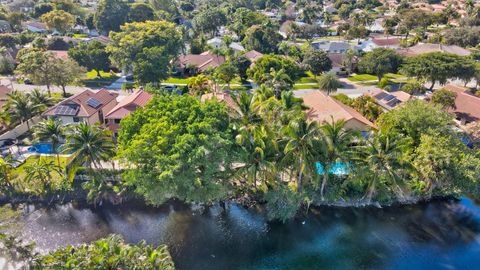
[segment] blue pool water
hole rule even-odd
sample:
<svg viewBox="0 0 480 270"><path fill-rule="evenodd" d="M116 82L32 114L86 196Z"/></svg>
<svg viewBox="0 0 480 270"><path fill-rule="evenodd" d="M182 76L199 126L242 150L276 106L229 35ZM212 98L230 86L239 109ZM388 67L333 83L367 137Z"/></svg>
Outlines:
<svg viewBox="0 0 480 270"><path fill-rule="evenodd" d="M28 148L29 152L33 152L41 154L54 154L56 153L52 151L52 144L50 143L41 143L37 144L33 144L29 149ZM57 150L59 149L61 145L60 144L57 148Z"/></svg>
<svg viewBox="0 0 480 270"><path fill-rule="evenodd" d="M337 162L330 168L329 172L330 174L339 175L346 175L348 174L349 164L338 162ZM316 165L318 174L323 175L324 173L324 169L323 165L319 162L317 162Z"/></svg>

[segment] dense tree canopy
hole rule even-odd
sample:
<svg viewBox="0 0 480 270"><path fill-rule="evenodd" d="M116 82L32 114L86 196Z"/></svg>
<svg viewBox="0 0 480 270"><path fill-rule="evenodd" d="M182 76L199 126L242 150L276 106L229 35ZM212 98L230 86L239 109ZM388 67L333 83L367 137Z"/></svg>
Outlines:
<svg viewBox="0 0 480 270"><path fill-rule="evenodd" d="M106 51L106 46L101 43L97 41L93 41L89 43L83 43L73 47L69 49L68 53L69 57L76 61L80 65L90 70L94 70L97 72L97 76L101 77L100 71L107 71L110 67L110 62L109 55Z"/></svg>
<svg viewBox="0 0 480 270"><path fill-rule="evenodd" d="M377 48L370 52L369 52L363 56L358 65L358 69L362 72L375 75L377 75L379 82L385 74L390 73L396 73L398 69L402 62L402 58L394 49Z"/></svg>
<svg viewBox="0 0 480 270"><path fill-rule="evenodd" d="M122 0L100 0L98 4L96 12L94 17L94 21L95 25L98 30L107 34L111 31L116 31L120 30L120 26L122 25L127 21L128 17L129 8L126 2Z"/></svg>
<svg viewBox="0 0 480 270"><path fill-rule="evenodd" d="M268 75L272 69L276 71L283 69L288 76L289 76L290 80L295 81L300 78L301 70L299 66L291 59L287 57L276 55L264 55L256 61L254 65L248 70L249 77L255 81L256 83L260 84L266 81Z"/></svg>
<svg viewBox="0 0 480 270"><path fill-rule="evenodd" d="M175 197L190 202L209 202L226 198L228 178L226 172L220 168L232 154L231 149L230 132L227 111L223 104L216 102L209 102L201 103L197 98L190 96L164 95L158 95L143 109L138 110L130 116L123 120L119 138L120 157L132 164L133 168L124 175L126 181L140 193L144 195L148 202L158 205L170 198Z"/></svg>
<svg viewBox="0 0 480 270"><path fill-rule="evenodd" d="M267 21L260 25L254 25L247 29L245 33L245 37L242 42L247 50L254 50L258 51L262 53L271 53L276 52L278 45L283 37L278 33L278 25L275 25L273 22Z"/></svg>

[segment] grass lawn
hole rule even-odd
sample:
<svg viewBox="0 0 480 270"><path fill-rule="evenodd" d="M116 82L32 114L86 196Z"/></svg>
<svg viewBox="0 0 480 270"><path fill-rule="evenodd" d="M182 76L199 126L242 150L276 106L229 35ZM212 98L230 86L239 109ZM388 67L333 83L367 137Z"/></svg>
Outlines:
<svg viewBox="0 0 480 270"><path fill-rule="evenodd" d="M310 77L303 77L296 81L296 83L300 84L311 83L317 83L317 79L316 81L315 78L308 76Z"/></svg>
<svg viewBox="0 0 480 270"><path fill-rule="evenodd" d="M352 76L348 77L348 80L355 82L360 82L371 81L375 80L376 81L378 80L377 76L372 75L368 74L359 74Z"/></svg>
<svg viewBox="0 0 480 270"><path fill-rule="evenodd" d="M318 84L295 84L293 88L294 90L309 89L319 89Z"/></svg>
<svg viewBox="0 0 480 270"><path fill-rule="evenodd" d="M171 84L187 84L189 83L191 78L181 78L171 77L166 80L162 81L162 83Z"/></svg>
<svg viewBox="0 0 480 270"><path fill-rule="evenodd" d="M26 182L24 178L28 175L26 170L29 165L33 165L39 162L54 162L55 165L57 165L57 160L56 156L31 156L22 164L18 167L13 170L13 175L15 178L15 182L20 188L22 190L26 192L31 192L35 193L39 191L42 187L41 183L30 182ZM64 179L59 173L53 171L52 175L53 185L55 187L60 187ZM64 169L70 161L69 157L60 156L60 163L61 171L65 170Z"/></svg>
<svg viewBox="0 0 480 270"><path fill-rule="evenodd" d="M85 74L85 78L82 82L85 86L90 87L99 87L108 86L119 78L115 73L113 73L101 71L100 72L101 77L97 77L97 72L93 70L91 70Z"/></svg>

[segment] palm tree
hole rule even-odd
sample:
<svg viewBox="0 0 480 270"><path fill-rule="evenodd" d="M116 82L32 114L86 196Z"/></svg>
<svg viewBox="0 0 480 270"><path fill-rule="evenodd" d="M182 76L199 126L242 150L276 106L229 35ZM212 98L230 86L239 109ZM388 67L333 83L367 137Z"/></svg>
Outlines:
<svg viewBox="0 0 480 270"><path fill-rule="evenodd" d="M191 95L196 96L200 96L207 93L209 91L208 78L207 76L203 75L197 75L199 76L192 77L187 87Z"/></svg>
<svg viewBox="0 0 480 270"><path fill-rule="evenodd" d="M3 180L5 185L2 184L1 186L11 187L12 185L11 181L11 177L10 173L11 171L14 167L14 163L15 161L9 156L5 158L2 158L0 155L0 174L3 176Z"/></svg>
<svg viewBox="0 0 480 270"><path fill-rule="evenodd" d="M321 134L324 148L322 152L321 159L321 163L324 169L323 178L321 188L321 195L322 201L324 198L324 192L329 179L329 172L331 168L336 162L343 161L345 162L348 158L348 147L352 142L355 136L355 132L349 129L345 128L346 121L340 120L335 121L332 116L331 122L328 122L321 126Z"/></svg>
<svg viewBox="0 0 480 270"><path fill-rule="evenodd" d="M284 164L291 164L296 172L297 191L302 191L303 177L306 175L314 175L315 171L315 165L318 155L318 149L320 130L318 127L317 122L309 122L303 118L299 118L292 121L282 129L282 134L284 135L284 139L286 143L284 149Z"/></svg>
<svg viewBox="0 0 480 270"><path fill-rule="evenodd" d="M26 122L28 130L30 131L30 126L29 122L31 118L41 111L42 105L36 104L25 95L23 94L16 93L10 96L7 105L10 114L12 119L18 119L22 123Z"/></svg>
<svg viewBox="0 0 480 270"><path fill-rule="evenodd" d="M293 83L288 75L283 68L277 71L272 68L270 71L270 73L266 75L266 80L265 85L273 89L276 98L279 99L281 98L281 92L287 90L291 87Z"/></svg>
<svg viewBox="0 0 480 270"><path fill-rule="evenodd" d="M58 148L60 141L64 134L64 130L62 124L62 122L56 119L48 119L37 124L34 130L34 136L37 140L42 141L49 142L53 145L51 151L56 154L57 158L57 164L60 168L60 160L59 155Z"/></svg>
<svg viewBox="0 0 480 270"><path fill-rule="evenodd" d="M337 77L333 72L329 72L324 74L319 77L318 81L319 89L327 93L327 95L331 95L329 93L336 92L339 87L341 87L341 83L337 78Z"/></svg>
<svg viewBox="0 0 480 270"><path fill-rule="evenodd" d="M112 139L108 131L100 128L99 126L91 126L84 122L73 126L67 132L65 144L61 147L63 153L73 153L74 157L72 163L79 165L87 164L91 174L93 172L93 168L97 169L101 166L99 161L106 161L112 158L115 153L115 147L112 141Z"/></svg>
<svg viewBox="0 0 480 270"><path fill-rule="evenodd" d="M27 96L32 102L33 103L43 107L41 108L47 108L54 105L54 101L48 94L41 90L37 88L36 88L31 91L31 92L27 94Z"/></svg>
<svg viewBox="0 0 480 270"><path fill-rule="evenodd" d="M366 143L357 147L354 157L354 161L368 170L373 174L368 185L366 196L368 201L370 202L379 185L379 181L382 180L392 184L397 194L400 198L404 198L404 193L399 184L403 175L411 166L403 161L402 157L405 149L408 145L407 141L401 137L388 135L378 132L372 133Z"/></svg>
<svg viewBox="0 0 480 270"><path fill-rule="evenodd" d="M45 192L51 182L52 178L52 173L55 172L62 175L61 168L55 165L53 161L46 161L39 158L38 162L31 164L25 166L25 170L26 174L25 180L29 182L37 181L43 184L43 191Z"/></svg>

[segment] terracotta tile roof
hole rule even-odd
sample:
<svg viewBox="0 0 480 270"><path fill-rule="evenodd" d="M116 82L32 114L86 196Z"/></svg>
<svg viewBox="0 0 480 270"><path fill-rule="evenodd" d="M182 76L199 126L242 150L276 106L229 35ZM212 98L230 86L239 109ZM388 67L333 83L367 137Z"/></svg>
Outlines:
<svg viewBox="0 0 480 270"><path fill-rule="evenodd" d="M49 52L53 54L54 58L58 59L67 60L69 59L68 52L69 51L57 50L50 50L46 51Z"/></svg>
<svg viewBox="0 0 480 270"><path fill-rule="evenodd" d="M454 54L461 56L467 56L471 54L472 53L468 50L463 48L455 45L430 44L418 44L412 47L400 50L399 53L404 56L415 56L421 54L435 52L444 52Z"/></svg>
<svg viewBox="0 0 480 270"><path fill-rule="evenodd" d="M62 105L69 106L76 108L77 112L73 116L84 117L88 117L96 113L106 105L112 102L116 102L116 98L118 95L118 93L111 92L107 90L100 90L95 92L88 90L82 92L65 100L50 108L42 115L48 116L52 116L63 115L62 113L57 111L57 108ZM100 105L96 109L88 104L91 99L98 101Z"/></svg>
<svg viewBox="0 0 480 270"><path fill-rule="evenodd" d="M257 51L253 50L250 51L246 53L245 52L245 57L246 57L252 62L254 62L259 58L263 56L263 54Z"/></svg>
<svg viewBox="0 0 480 270"><path fill-rule="evenodd" d="M457 96L455 100L455 104L456 108L451 110L451 112L455 113L458 117L462 118L469 122L480 121L480 97L475 96L467 92L468 89L460 86L449 84L444 87L444 88L457 94Z"/></svg>
<svg viewBox="0 0 480 270"><path fill-rule="evenodd" d="M190 65L196 67L200 71L204 71L208 69L209 67L214 68L215 68L225 63L225 57L223 56L213 54L209 52L205 52L199 55L192 54L184 55L180 56L178 61L181 68L184 68Z"/></svg>
<svg viewBox="0 0 480 270"><path fill-rule="evenodd" d="M221 102L225 102L225 103L227 106L228 107L235 110L238 108L236 103L229 93L223 92L219 92L215 93L210 93L202 95L201 100L203 102L205 102L207 100L215 99Z"/></svg>
<svg viewBox="0 0 480 270"><path fill-rule="evenodd" d="M400 40L397 38L376 38L372 39L372 42L378 46L399 46L400 44Z"/></svg>
<svg viewBox="0 0 480 270"><path fill-rule="evenodd" d="M340 120L342 119L348 122L350 120L355 119L360 122L369 127L375 128L375 125L358 112L351 108L319 91L316 91L311 93L303 98L304 104L309 108L307 112L307 116L310 120L314 120L320 123L329 122L330 123L332 116L334 120Z"/></svg>
<svg viewBox="0 0 480 270"><path fill-rule="evenodd" d="M139 107L144 107L152 97L152 95L142 90L139 90L123 99L109 112L107 114L104 118L113 119L123 119L131 113L135 111Z"/></svg>

